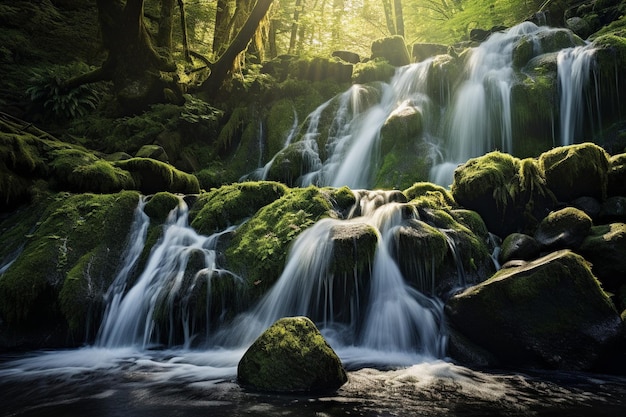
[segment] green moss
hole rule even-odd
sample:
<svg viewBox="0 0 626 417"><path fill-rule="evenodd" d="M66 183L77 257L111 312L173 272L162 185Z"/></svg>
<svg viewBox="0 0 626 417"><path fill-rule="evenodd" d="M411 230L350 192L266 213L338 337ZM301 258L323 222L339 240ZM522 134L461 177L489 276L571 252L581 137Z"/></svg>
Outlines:
<svg viewBox="0 0 626 417"><path fill-rule="evenodd" d="M45 162L42 158L38 146L38 140L35 136L28 134L13 134L0 132L0 163L4 163L7 168L21 175L40 175L46 172L46 166Z"/></svg>
<svg viewBox="0 0 626 417"><path fill-rule="evenodd" d="M417 182L410 187L402 191L410 202L420 207L439 208L452 208L457 206L451 193L444 187L428 182Z"/></svg>
<svg viewBox="0 0 626 417"><path fill-rule="evenodd" d="M609 166L609 156L600 146L591 143L580 144L556 148L542 154L539 159L539 165L546 179L546 185L560 201L570 201L579 196L591 196L602 200L606 198Z"/></svg>
<svg viewBox="0 0 626 417"><path fill-rule="evenodd" d="M339 359L310 319L303 317L292 317L280 319L266 330L245 353L238 366L238 379L241 384L260 390L289 392L298 391L331 391L336 389L348 380Z"/></svg>
<svg viewBox="0 0 626 417"><path fill-rule="evenodd" d="M31 233L21 254L0 279L0 297L4 301L0 306L0 313L10 326L20 327L24 323L47 322L45 315L54 312L62 312L72 330L80 333L89 317L87 312L94 302L98 293L106 290L114 275L118 260L126 243L126 237L140 196L135 192L125 192L118 194L97 195L91 194L58 194L41 202L46 208L35 230ZM14 234L15 238L19 239L19 234Z"/></svg>
<svg viewBox="0 0 626 417"><path fill-rule="evenodd" d="M151 159L145 158L132 158L127 160L115 162L115 166L130 172L138 190L145 194L152 194L161 191L168 191L174 193L191 194L198 193L200 189L198 180L194 175L183 172L165 163Z"/></svg>
<svg viewBox="0 0 626 417"><path fill-rule="evenodd" d="M292 128L297 116L295 113L294 102L290 99L286 98L278 101L272 105L267 116L267 120L266 124L268 149L267 150L268 155L274 155L282 149L288 134Z"/></svg>
<svg viewBox="0 0 626 417"><path fill-rule="evenodd" d="M179 197L168 192L159 192L150 198L146 204L144 211L150 218L160 223L165 222L170 212L178 206L181 202Z"/></svg>
<svg viewBox="0 0 626 417"><path fill-rule="evenodd" d="M519 160L508 154L495 151L478 158L469 159L461 168L456 170L454 176L454 181L451 187L451 192L455 200L463 206L465 201L472 200L477 196L491 195L498 207L505 208L515 198L518 188L516 182L516 178L519 168Z"/></svg>
<svg viewBox="0 0 626 417"><path fill-rule="evenodd" d="M353 83L358 84L363 84L378 81L388 82L395 73L395 67L388 62L386 59L377 59L371 60L365 63L359 63L355 65L352 78Z"/></svg>
<svg viewBox="0 0 626 417"><path fill-rule="evenodd" d="M195 230L202 234L208 235L224 229L229 226L237 224L252 216L260 209L284 195L287 191L287 187L282 184L271 182L244 182L225 186L202 194L190 213L191 225Z"/></svg>
<svg viewBox="0 0 626 417"><path fill-rule="evenodd" d="M238 107L234 109L227 122L222 128L217 139L217 145L219 150L224 150L232 148L238 144L245 127L250 123L251 119L250 109L247 107Z"/></svg>
<svg viewBox="0 0 626 417"><path fill-rule="evenodd" d="M226 251L227 261L232 270L245 278L250 285L257 283L258 294L263 293L265 289L269 288L280 275L286 259L289 244L304 230L312 225L320 219L332 215L332 205L329 194L315 187L309 187L302 189L291 189L280 198L256 212L254 216L237 230Z"/></svg>

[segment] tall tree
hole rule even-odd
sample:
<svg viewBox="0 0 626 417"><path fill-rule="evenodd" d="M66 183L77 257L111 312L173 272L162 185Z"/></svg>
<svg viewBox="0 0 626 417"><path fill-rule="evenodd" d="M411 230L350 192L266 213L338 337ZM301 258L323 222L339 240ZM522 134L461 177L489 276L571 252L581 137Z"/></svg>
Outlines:
<svg viewBox="0 0 626 417"><path fill-rule="evenodd" d="M204 82L201 87L205 91L212 93L218 90L226 79L233 66L236 59L248 46L258 28L260 23L265 16L272 4L273 0L257 0L245 23L224 53L219 58L216 62L210 65L211 72L208 78Z"/></svg>
<svg viewBox="0 0 626 417"><path fill-rule="evenodd" d="M144 23L144 0L96 0L103 47L107 50L107 57L102 66L94 71L75 78L65 83L66 88L71 88L82 84L106 80L113 81L114 91L120 103L129 111L137 111L143 109L148 104L164 100L164 89L168 88L172 92L176 92L176 84L170 80L165 79L160 76L160 72L172 72L177 69L172 62L158 54L154 48L149 34Z"/></svg>
<svg viewBox="0 0 626 417"><path fill-rule="evenodd" d="M404 37L404 23L402 3L401 0L382 0L385 15L385 19L389 33L392 35L399 35Z"/></svg>

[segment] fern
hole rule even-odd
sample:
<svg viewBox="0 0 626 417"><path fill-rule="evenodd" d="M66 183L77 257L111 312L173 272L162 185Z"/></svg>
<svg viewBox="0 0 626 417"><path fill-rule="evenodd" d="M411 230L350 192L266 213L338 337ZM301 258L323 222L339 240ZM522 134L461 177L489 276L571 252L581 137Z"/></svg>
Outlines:
<svg viewBox="0 0 626 417"><path fill-rule="evenodd" d="M56 66L49 68L34 70L30 81L30 85L25 91L31 103L32 111L45 120L65 121L83 117L96 108L100 100L100 93L96 87L86 84L70 89L64 88L64 81L91 70L85 63L76 63L65 66Z"/></svg>

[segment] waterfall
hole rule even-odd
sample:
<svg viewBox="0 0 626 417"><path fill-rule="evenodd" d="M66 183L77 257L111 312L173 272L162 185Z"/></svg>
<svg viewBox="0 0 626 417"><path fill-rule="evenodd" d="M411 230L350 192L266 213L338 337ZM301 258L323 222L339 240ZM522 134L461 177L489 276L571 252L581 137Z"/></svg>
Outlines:
<svg viewBox="0 0 626 417"><path fill-rule="evenodd" d="M424 125L421 137L416 137L415 141L421 140L431 148L429 155L415 155L431 161L429 181L448 187L452 183L454 170L460 164L494 150L514 154L514 132L512 100L513 87L520 82L519 68L514 68L514 53L520 43L528 42L531 50L524 52L536 57L554 52L554 42L562 42L569 35L570 45L575 43L573 34L528 22L524 22L505 31L493 33L486 41L470 50L465 60L461 78L449 93L444 94L429 86L428 81L432 78L433 58L399 68L389 83L358 84L321 105L307 117L303 132L296 133L285 147L298 144L302 157L301 176L293 182L297 185L340 186L346 185L353 189L371 188L382 158L380 154L381 129L394 113L406 106L413 107L421 113ZM557 67L559 90L556 101L560 111L554 115L554 121L544 131L555 131L554 125L560 126L561 146L573 143L581 133L582 121L587 117L584 111L590 100L585 94L594 57L594 49L589 45L562 49L558 54ZM441 95L452 99L432 100L429 94ZM329 124L322 123L322 118L332 120ZM268 168L261 179L267 179ZM367 99L376 96L376 102Z"/></svg>
<svg viewBox="0 0 626 417"><path fill-rule="evenodd" d="M232 325L224 329L218 341L232 347L247 346L277 319L287 316L303 315L312 317L336 350L345 354L348 361L355 355L369 363L401 363L415 361L415 355L436 358L443 356L445 339L442 328L442 303L426 296L407 284L389 248L394 244L395 233L418 215L412 207L393 201L394 192L363 192L357 193L358 199L353 216L346 219L325 218L321 220L298 236L289 253L285 268L276 283L254 308L238 317ZM378 237L377 249L371 262L369 284L356 275L336 276L331 270L333 255L333 229L342 225L364 223L373 227Z"/></svg>
<svg viewBox="0 0 626 417"><path fill-rule="evenodd" d="M589 43L588 45L561 50L558 54L558 75L560 91L560 146L572 145L581 133L583 123L585 102L584 91L589 81L590 71L594 56L595 50Z"/></svg>
<svg viewBox="0 0 626 417"><path fill-rule="evenodd" d="M232 229L206 237L198 234L188 225L188 207L181 198L179 206L172 211L163 227L163 237L154 247L143 271L131 288L125 291L132 271L143 249L147 227L147 218L140 205L131 236L130 244L121 269L107 293L109 301L96 344L106 348L129 346L147 347L159 341L155 319L159 315L166 315L160 318L169 322L168 344L173 345L176 340L175 328L180 327L184 336L184 345L189 346L194 335L190 299L199 288L204 279L210 294L212 279L223 275L228 276L237 282L241 279L219 268L217 264L216 245L221 235L228 232ZM193 259L194 265L194 272L190 274L186 268ZM206 320L205 333L209 333L210 320ZM207 309L210 308L210 296L207 294Z"/></svg>

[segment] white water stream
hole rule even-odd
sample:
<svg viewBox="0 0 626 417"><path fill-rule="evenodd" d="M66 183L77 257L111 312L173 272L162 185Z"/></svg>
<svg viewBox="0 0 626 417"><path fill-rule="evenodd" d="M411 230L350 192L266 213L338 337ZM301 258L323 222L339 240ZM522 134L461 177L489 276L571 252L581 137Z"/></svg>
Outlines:
<svg viewBox="0 0 626 417"><path fill-rule="evenodd" d="M340 186L346 185L353 189L370 188L381 159L380 151L381 129L394 113L407 106L413 107L421 114L424 121L424 132L415 141L424 141L432 147L428 155L415 155L431 159L432 165L429 181L448 187L452 182L453 172L456 167L470 159L495 150L514 153L513 111L511 102L512 88L518 80L514 70L513 51L520 39L529 40L534 46L534 56L543 54L540 38L559 30L526 22L504 31L492 34L487 40L471 50L466 61L462 79L455 85L442 85L439 89L452 89L450 103L445 100L438 109L428 95L429 84L433 63L431 59L399 68L389 83L378 83L370 85L354 85L345 92L323 104L308 116L304 124L306 131L300 138L308 163L301 167L303 174L295 183L299 185ZM594 58L594 50L591 44L562 50L557 57L559 87L557 114L560 138L553 138L552 142L559 145L567 145L581 139L581 126L588 100L583 93L588 85ZM325 126L319 121L327 111L335 111L330 126ZM325 157L320 156L317 139L327 135ZM266 179L273 159L256 178ZM292 130L287 148L298 135ZM371 97L380 97L372 103Z"/></svg>

